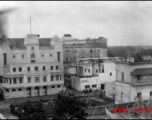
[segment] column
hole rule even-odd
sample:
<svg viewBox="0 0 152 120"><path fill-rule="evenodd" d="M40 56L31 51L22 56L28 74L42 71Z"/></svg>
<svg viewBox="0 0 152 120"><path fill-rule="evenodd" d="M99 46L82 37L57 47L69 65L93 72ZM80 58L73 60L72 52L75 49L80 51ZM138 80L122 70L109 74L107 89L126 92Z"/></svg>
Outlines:
<svg viewBox="0 0 152 120"><path fill-rule="evenodd" d="M39 88L40 92L40 96L41 96L45 95L43 93L43 86L40 86Z"/></svg>
<svg viewBox="0 0 152 120"><path fill-rule="evenodd" d="M35 96L35 87L31 87L31 95L32 97Z"/></svg>
<svg viewBox="0 0 152 120"><path fill-rule="evenodd" d="M27 75L24 75L23 78L23 83L28 83L27 79Z"/></svg>

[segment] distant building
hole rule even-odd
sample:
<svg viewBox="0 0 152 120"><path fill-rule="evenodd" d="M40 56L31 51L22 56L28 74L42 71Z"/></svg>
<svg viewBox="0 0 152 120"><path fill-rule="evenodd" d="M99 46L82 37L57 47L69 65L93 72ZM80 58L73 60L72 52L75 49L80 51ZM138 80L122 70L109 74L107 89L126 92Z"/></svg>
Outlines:
<svg viewBox="0 0 152 120"><path fill-rule="evenodd" d="M109 62L100 62L91 60L91 57L90 59L83 61L78 64L77 63L73 64L70 65L65 67L65 83L68 87L68 85L74 89L78 91L89 90L89 89L96 90L96 89L105 91L105 82L111 81L115 81L115 63Z"/></svg>
<svg viewBox="0 0 152 120"><path fill-rule="evenodd" d="M64 57L63 55L64 62L70 62L76 60L78 58L94 58L107 57L107 39L103 37L99 37L98 39L92 39L88 38L83 40L73 39L73 37L69 34L65 34L62 39L63 45L63 51Z"/></svg>
<svg viewBox="0 0 152 120"><path fill-rule="evenodd" d="M107 97L115 99L116 103L133 102L137 100L145 100L151 98L152 98L152 63L150 62L129 62L131 63L125 62L117 62L116 65L116 81L112 82L107 82L106 85L106 95Z"/></svg>
<svg viewBox="0 0 152 120"><path fill-rule="evenodd" d="M0 70L1 76L2 74L4 78L4 82L2 85L4 92L5 98L13 98L26 97L39 96L55 94L64 89L64 82L63 65L63 61L62 44L61 40L56 36L52 39L48 38L39 38L39 35L33 34L29 34L24 38L5 38L5 40L4 44L0 46Z"/></svg>
<svg viewBox="0 0 152 120"><path fill-rule="evenodd" d="M142 58L142 61L148 61L146 62L152 61L152 57L149 55L144 55L140 58Z"/></svg>
<svg viewBox="0 0 152 120"><path fill-rule="evenodd" d="M117 62L120 61L125 61L127 60L123 57L108 57L109 60L114 62L117 61Z"/></svg>

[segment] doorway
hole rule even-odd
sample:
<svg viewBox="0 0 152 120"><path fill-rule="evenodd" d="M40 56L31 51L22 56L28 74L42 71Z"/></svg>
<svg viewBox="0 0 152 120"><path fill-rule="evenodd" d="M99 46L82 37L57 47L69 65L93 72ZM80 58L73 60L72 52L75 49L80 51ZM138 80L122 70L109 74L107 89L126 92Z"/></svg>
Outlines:
<svg viewBox="0 0 152 120"><path fill-rule="evenodd" d="M27 88L27 97L31 97L31 88Z"/></svg>

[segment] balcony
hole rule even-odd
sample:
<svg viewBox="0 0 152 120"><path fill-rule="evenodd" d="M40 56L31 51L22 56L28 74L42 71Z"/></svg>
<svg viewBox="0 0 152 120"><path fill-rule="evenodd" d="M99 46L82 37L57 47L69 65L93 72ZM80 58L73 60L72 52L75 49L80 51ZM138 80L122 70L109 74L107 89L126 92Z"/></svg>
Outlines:
<svg viewBox="0 0 152 120"><path fill-rule="evenodd" d="M132 79L131 82L132 85L137 86L148 85L152 84L152 79L142 79L136 80L138 79Z"/></svg>
<svg viewBox="0 0 152 120"><path fill-rule="evenodd" d="M39 82L35 83L37 82L28 83L24 83L12 84L8 84L6 83L1 85L5 88L21 88L19 87L23 88L28 87L43 86L54 85L60 84L64 84L64 80L57 80L59 81L55 81L43 82Z"/></svg>

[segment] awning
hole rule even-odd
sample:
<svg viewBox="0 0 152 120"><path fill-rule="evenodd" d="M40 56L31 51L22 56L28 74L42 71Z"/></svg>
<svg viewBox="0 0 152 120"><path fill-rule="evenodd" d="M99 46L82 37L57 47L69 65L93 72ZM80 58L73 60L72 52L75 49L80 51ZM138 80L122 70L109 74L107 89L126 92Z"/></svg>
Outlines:
<svg viewBox="0 0 152 120"><path fill-rule="evenodd" d="M134 70L134 71L130 74L134 76L139 75L152 75L152 68L138 68Z"/></svg>

